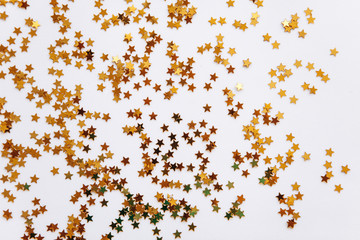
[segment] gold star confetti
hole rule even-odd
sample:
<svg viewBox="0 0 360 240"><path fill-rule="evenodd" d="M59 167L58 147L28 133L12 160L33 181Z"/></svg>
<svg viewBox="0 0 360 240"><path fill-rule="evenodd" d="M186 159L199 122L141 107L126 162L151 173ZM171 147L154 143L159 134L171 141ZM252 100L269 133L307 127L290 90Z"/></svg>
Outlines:
<svg viewBox="0 0 360 240"><path fill-rule="evenodd" d="M336 48L332 49L330 49L330 55L335 56L337 55L338 51L337 52Z"/></svg>
<svg viewBox="0 0 360 240"><path fill-rule="evenodd" d="M90 234L92 239L110 240L122 238L122 231L132 236L130 232L147 224L152 228L150 232L156 239L191 238L190 233L197 230L197 215L207 216L205 204L224 221L242 220L253 213L247 191L243 181L253 182L275 195L281 209L273 211L285 218L284 227L291 229L302 223L300 212L296 211L298 201L305 199L303 192L309 185L300 185L308 177L304 168L320 166L322 170L317 179L322 184L335 184L349 173L351 165L342 160L341 152L334 153L335 146L323 150L319 160L318 152L310 153L304 143L320 148L314 137L294 137L303 128L298 122L292 131L287 123L282 125L286 110L312 118L302 111L293 110L304 102L302 98L315 99L318 92L323 91L335 70L327 68L327 64L320 61L313 62L317 53L300 48L304 55L295 57L289 49L297 48L297 41L312 41L307 35L321 28L315 24L318 9L307 9L274 19L277 23L262 15L266 9L273 11L270 1L256 0L245 2L225 0L218 9L210 9L211 5L189 0L157 1L123 1L120 7L109 7L106 1L96 0L90 4L90 19L70 1L50 0L50 7L41 8L50 21L41 27L32 2L24 0L0 0L0 21L3 37L0 46L0 124L2 167L1 175L2 218L10 224L24 223L18 232L6 226L0 236L5 239L30 239L83 239ZM245 72L254 76L254 87L244 89L243 84L232 79L246 79ZM262 44L271 44L273 56L269 58L264 50L260 60L250 47L262 52ZM285 194L274 190L283 188L290 175L292 185ZM230 136L218 121L214 121L214 115L232 130ZM54 206L62 206L61 215L54 216ZM344 187L339 183L333 190L340 194ZM53 202L47 206L48 194L54 194ZM49 58L47 63L37 57L44 54ZM336 57L339 52L334 47L329 54ZM175 225L175 221L187 223L183 227ZM267 71L263 73L260 67L265 64ZM215 157L214 152L221 153L221 159ZM234 16L240 9L246 13ZM247 41L250 34L254 35L255 39ZM272 202L264 196L259 200ZM105 231L101 226L102 222L107 225ZM214 14L203 19L205 13ZM78 19L86 23L82 27ZM66 197L55 197L58 193ZM137 188L135 182L143 187Z"/></svg>
<svg viewBox="0 0 360 240"><path fill-rule="evenodd" d="M236 85L236 89L239 91L243 89L243 85L241 83L237 83Z"/></svg>

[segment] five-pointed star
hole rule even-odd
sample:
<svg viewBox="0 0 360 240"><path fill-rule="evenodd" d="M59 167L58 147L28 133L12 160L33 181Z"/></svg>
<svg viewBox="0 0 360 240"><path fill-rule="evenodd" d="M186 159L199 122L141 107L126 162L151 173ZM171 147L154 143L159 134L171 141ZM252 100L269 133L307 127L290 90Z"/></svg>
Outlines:
<svg viewBox="0 0 360 240"><path fill-rule="evenodd" d="M280 43L276 41L272 43L273 49L279 49L279 47Z"/></svg>
<svg viewBox="0 0 360 240"><path fill-rule="evenodd" d="M341 184L337 185L335 185L335 187L334 191L337 191L339 194L343 189L341 185Z"/></svg>
<svg viewBox="0 0 360 240"><path fill-rule="evenodd" d="M113 56L112 58L113 60L112 61L116 63L120 60L118 56Z"/></svg>
<svg viewBox="0 0 360 240"><path fill-rule="evenodd" d="M330 55L335 56L336 56L338 52L336 48L332 49L330 49L330 53L331 51Z"/></svg>
<svg viewBox="0 0 360 240"><path fill-rule="evenodd" d="M271 37L268 33L265 35L263 35L263 41L265 41L269 42Z"/></svg>
<svg viewBox="0 0 360 240"><path fill-rule="evenodd" d="M282 24L284 27L288 27L289 26L289 22L285 19L282 23Z"/></svg>
<svg viewBox="0 0 360 240"><path fill-rule="evenodd" d="M236 89L239 91L243 89L243 85L241 83L237 83L236 85Z"/></svg>
<svg viewBox="0 0 360 240"><path fill-rule="evenodd" d="M37 22L39 21L33 21L32 26L33 27L35 27L36 29L41 25Z"/></svg>
<svg viewBox="0 0 360 240"><path fill-rule="evenodd" d="M342 166L342 168L341 172L343 172L343 173L347 174L348 171L350 171L350 168L349 170L348 165L344 165L346 166Z"/></svg>

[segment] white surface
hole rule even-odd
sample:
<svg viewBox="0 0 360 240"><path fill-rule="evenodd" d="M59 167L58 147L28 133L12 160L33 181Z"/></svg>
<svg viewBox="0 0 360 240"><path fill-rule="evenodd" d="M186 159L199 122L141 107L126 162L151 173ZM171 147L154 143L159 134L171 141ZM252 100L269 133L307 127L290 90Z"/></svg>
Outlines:
<svg viewBox="0 0 360 240"><path fill-rule="evenodd" d="M165 1L152 2L150 13L159 18L159 25L144 25L149 30L155 29L163 39L161 45L156 47L151 59L152 67L149 73L149 79L165 85L168 58L164 56L168 42L173 41L179 45L180 60L193 56L196 61L194 65L196 92L190 93L181 88L171 101L165 101L162 94L154 94L152 88L143 89L129 101L113 102L109 84L104 93L96 91L96 84L100 83L97 73L107 69L99 59L103 51L111 56L123 55L125 50L123 39L124 33L132 33L134 46L139 42L138 25L110 28L105 33L92 19L93 5L83 1L69 4L71 10L68 15L73 23L70 36L76 31L81 30L85 40L90 37L94 40L95 64L96 69L91 73L71 67L64 69L63 84L69 88L81 83L84 87L82 105L87 109L111 113L112 120L107 123L96 121L98 143L107 142L115 154L112 163L121 165L119 159L129 155L131 163L121 171L128 179L130 191L144 193L144 201L156 204L154 196L157 191L173 194L180 198L185 197L200 210L193 223L198 226L195 232L189 232L186 223L166 217L159 225L163 239L174 239L173 233L177 229L182 232L182 239L330 239L358 239L360 232L358 217L360 213L358 179L360 168L358 153L360 133L358 107L360 96L358 74L359 63L360 22L358 18L360 3L355 0L337 1L333 0L297 1L264 0L264 8L256 9L251 2L237 0L234 8L227 8L225 1L192 1L198 9L192 24L185 25L178 30L166 28L167 12ZM136 174L141 165L138 138L122 135L122 126L132 122L125 117L128 110L138 107L142 108L145 127L152 138L164 137L159 128L164 122L172 124L172 112L180 113L183 120L181 125L174 124L169 127L180 134L187 129L186 122L205 120L219 129L215 138L218 148L209 155L209 172L216 171L221 183L226 184L227 180L235 181L235 189L223 191L205 198L198 189L187 194L179 190L164 190L150 183L149 179L139 179ZM19 216L22 210L29 209L34 196L41 198L41 203L46 204L48 212L34 220L36 229L45 235L45 239L54 239L55 235L46 231L46 224L59 221L59 229L66 227L67 215L78 212L78 208L69 202L71 196L86 180L79 178L60 156L45 155L38 160L28 159L26 169L22 169L20 182L30 182L29 177L35 173L40 179L38 184L31 184L31 192L14 192L17 198L13 204L0 197L1 210L11 208L14 218L10 221L0 218L0 239L18 239L23 234L24 226ZM257 178L262 176L264 167L262 163L258 169L249 169L251 175L246 179L232 169L232 153L236 148L245 152L249 144L243 140L242 125L247 124L253 109L262 107L265 102L272 102L273 111L285 112L285 118L276 126L263 131L272 136L275 142L270 151L275 155L284 153L290 145L284 135L292 132L301 149L294 163L281 175L277 184L271 188L259 185ZM36 84L48 90L55 78L47 74L47 68L52 66L46 48L61 36L51 22L51 9L47 1L32 1L27 11L12 8L7 11L10 16L6 22L0 21L0 39L3 43L14 26L24 25L23 19L29 16L39 21L38 36L31 41L28 54L17 53L16 65L33 63ZM27 130L50 131L42 118L38 124L31 122L30 114L38 113L42 117L52 112L50 108L38 109L26 99L26 92L15 90L12 82L8 77L0 82L0 97L7 96L6 109L21 115L22 121L14 126L11 136L15 142L33 146L34 142L30 142ZM94 221L86 225L86 239L100 239L100 235L110 231L108 226L121 207L122 197L117 192L107 195L109 208L91 207ZM289 194L295 180L301 185L300 190L304 194L303 201L296 201L294 208L302 215L294 229L286 229L286 218L281 218L278 213L280 206L275 197L280 192ZM229 61L236 69L235 74L229 75L223 66L215 65L211 53L196 54L197 46L209 42L216 43L215 34L224 34L224 48L235 47L237 52ZM296 105L290 104L288 99L280 99L275 90L270 90L268 86L270 79L268 72L281 63L291 67L294 74L287 82L287 89L300 99ZM227 87L234 90L237 82L244 83L244 90L236 94L234 101L244 102L244 109L236 120L228 116L221 90ZM155 239L152 235L153 226L142 220L139 229L135 230L125 224L123 232L112 239ZM296 59L303 60L303 64L314 61L316 70L321 67L331 79L326 85L305 69L297 69L292 65ZM241 206L246 218L226 220L224 214L239 194L244 194L246 200ZM279 23L298 12L300 29L304 29L307 34L305 39L298 38L297 30L286 34ZM324 174L325 150L330 147L335 151L332 159L335 176L328 184L320 183L320 176ZM174 159L188 163L194 160L193 154L198 148L190 149L182 144ZM124 1L104 1L110 15L124 9ZM304 81L317 82L317 95L304 94L300 86ZM220 76L208 93L202 88L214 71ZM209 17L226 17L227 25L210 27ZM249 28L244 32L236 29L231 25L234 19L246 21ZM273 50L271 44L263 41L262 35L268 33L272 36L271 40L280 42L280 49ZM220 200L221 213L215 213L211 211L210 197ZM304 9L313 9L315 24L306 24ZM259 12L259 24L255 27L249 25L250 13ZM182 172L181 178L190 184L193 180L192 175ZM311 153L311 161L304 162L300 156L305 151ZM352 169L347 175L340 173L341 165L347 165ZM54 176L49 172L52 166L60 167L60 175ZM249 69L242 68L242 60L249 58L252 63ZM151 106L142 106L142 99L148 96L152 99ZM70 170L74 175L72 181L64 180L64 173ZM157 121L148 121L148 115L153 111L158 114ZM344 189L340 194L334 191L334 184L341 183ZM212 106L211 113L203 113L203 107L207 103ZM339 53L336 57L330 56L330 49L336 47ZM0 166L3 172L4 161L0 161ZM203 144L194 144L200 148L204 148ZM60 63L56 68L64 67Z"/></svg>

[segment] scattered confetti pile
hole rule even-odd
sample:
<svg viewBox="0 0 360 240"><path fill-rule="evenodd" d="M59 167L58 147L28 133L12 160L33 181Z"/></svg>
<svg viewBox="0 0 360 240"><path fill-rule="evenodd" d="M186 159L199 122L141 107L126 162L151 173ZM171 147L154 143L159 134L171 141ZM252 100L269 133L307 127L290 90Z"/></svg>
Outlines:
<svg viewBox="0 0 360 240"><path fill-rule="evenodd" d="M278 224L292 232L302 221L297 205L300 200L307 201L301 183L303 179L294 178L291 185L280 184L285 173L301 161L305 165L314 159L290 131L285 134L277 130L286 114L279 103L283 100L292 107L305 98L311 98L326 87L331 78L322 63L294 57L291 62L267 62L268 74L259 87L269 91L267 100L256 106L243 95L250 90L240 73L256 67L257 59L240 54L243 47L229 44L230 30L244 35L261 25L262 13L271 1L253 0L248 1L228 0L221 3L227 9L241 9L242 5L254 10L246 15L237 14L235 18L225 12L218 12L208 20L198 16L208 10L199 8L195 0L138 1L128 0L115 1L118 8L108 7L108 0L89 1L92 18L76 8L76 0L53 0L37 2L29 0L0 0L0 29L2 37L0 44L0 138L1 157L0 190L2 198L0 226L11 221L21 223L13 239L99 239L103 240L122 239L122 234L149 225L153 230L142 239L176 239L197 230L197 214L216 214L224 221L246 221L249 189L243 186L244 182L255 182L264 189L273 189L274 208L273 213L282 217ZM343 186L337 176L350 173L350 164L338 161L333 155L335 147L318 146L324 158L313 160L325 167L323 172L318 172L318 182L331 185L336 194L343 192ZM316 10L307 8L295 13L290 10L275 27L282 34L295 36L297 40L307 41L307 28L316 27ZM189 26L202 28L203 23L215 30L208 35L209 42L198 42L195 35L192 46L183 44L174 37ZM236 126L241 126L241 140L225 155L222 125L211 116ZM257 34L259 42L253 42L278 53L286 43L276 31ZM181 108L174 108L169 112L166 105L183 97L193 96L202 106L192 118ZM68 199L65 203L60 199L47 200L45 190L36 186L50 181L57 181L52 187L73 185L77 189L59 187L60 193ZM116 34L117 46L111 46L111 51L104 51L103 40ZM28 14L31 9L43 5L47 17ZM62 206L68 214L67 218L58 217L52 206ZM41 48L48 58L40 61L33 49ZM326 50L329 58L335 58L340 51L335 48ZM297 82L296 78L305 72L313 78ZM81 29L75 17L84 19L89 25ZM108 226L106 231L96 226L96 219ZM221 173L224 168L236 175L235 179ZM22 101L27 101L27 111L18 111ZM102 104L102 110L90 104L94 99ZM45 26L58 31L54 35L47 33ZM212 153L222 151L224 157L220 160ZM51 38L51 44L45 46L42 40ZM209 206L203 206L193 198L206 202ZM146 184L145 189L138 189L137 184ZM106 218L99 213L107 208ZM295 88L305 93L299 97ZM74 71L83 79L71 76ZM228 136L225 141L232 142L232 136ZM117 138L128 139L124 144ZM14 91L8 92L6 86L10 86ZM137 148L132 153L126 149ZM100 31L102 36L92 33ZM23 199L30 199L26 205ZM167 234L169 228L173 234Z"/></svg>

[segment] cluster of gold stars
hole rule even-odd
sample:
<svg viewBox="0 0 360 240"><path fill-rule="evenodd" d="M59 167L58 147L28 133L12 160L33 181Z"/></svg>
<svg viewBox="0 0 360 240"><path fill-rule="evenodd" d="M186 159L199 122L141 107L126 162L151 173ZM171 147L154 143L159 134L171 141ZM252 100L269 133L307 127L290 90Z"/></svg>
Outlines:
<svg viewBox="0 0 360 240"><path fill-rule="evenodd" d="M23 58L25 65L16 60L17 50L26 54L30 45L45 24L29 16L25 19L25 26L15 27L4 43L0 44L0 78L11 83L34 107L28 117L28 112L18 113L8 111L6 92L0 92L0 134L4 139L1 144L1 156L4 166L0 179L3 185L0 191L5 200L12 205L1 210L4 219L22 218L25 226L22 240L47 239L49 232L58 239L85 239L86 226L98 216L93 216L95 206L114 208L108 193L117 192L122 200L116 206L114 219L109 219L109 232L100 234L100 240L111 240L130 225L134 230L146 221L154 225L153 234L158 240L162 239L158 223L170 217L187 223L188 231L195 231L196 225L192 221L200 210L194 203L186 198L195 191L211 204L213 212L220 213L227 219L243 219L245 215L242 204L245 200L244 194L235 194L230 208L222 212L218 198L225 191L233 192L239 182L230 180L209 167L217 162L211 154L222 146L218 142L218 125L207 118L212 112L211 102L202 103L203 118L189 118L175 109L171 116L161 111L162 107L153 105L158 95L166 103L182 93L196 94L201 91L209 95L213 92L222 92L225 101L221 103L225 110L224 115L242 126L243 141L248 147L234 149L229 157L235 174L239 173L244 179L257 172L253 170L259 167L264 174L255 178L260 185L275 186L283 173L298 159L310 160L311 153L303 152L292 133L286 134L285 138L278 141L287 150L274 152L269 151L275 140L265 129L277 126L284 117L284 113L274 109L271 102L261 103L260 107L248 107L246 99L238 100L245 90L242 78L235 75L235 70L247 71L256 66L256 58L246 56L236 61L237 49L241 54L241 47L226 46L223 33L216 33L213 42L202 43L192 55L185 57L180 43L159 32L155 25L165 24L169 31L178 31L185 24L194 24L197 8L188 0L174 0L166 3L166 17L159 19L158 14L147 0L136 2L125 0L121 12L106 8L103 0L95 0L92 21L104 34L111 28L124 28L124 33L120 36L122 52L103 52L96 47L96 36L90 39L89 34L74 27L69 14L73 0L66 4L60 4L61 0L51 0L51 21L58 31L59 36L50 36L54 39L47 47L50 67L46 65L50 87L44 87L44 80L36 78L34 68L44 69L43 64L35 64L32 55ZM98 127L98 122L114 123L112 112L95 111L83 104L85 83L66 88L65 79L67 69L86 72L95 78L99 97L110 93L114 102L120 104L128 100L131 104L126 110L120 108L125 117L119 123L125 138L135 137L139 144L136 154L119 158L123 151L117 146L112 146L102 140L103 132ZM49 154L66 164L66 169L55 161L47 172L50 176L71 182L76 178L83 185L70 194L69 203L77 210L67 216L66 222L48 222L42 227L38 217L48 213L45 201L36 195L29 205L17 205L19 198L18 192L37 194L32 186L48 179L40 179L38 170L31 169L31 162L43 158ZM279 90L276 94L296 105L298 99L285 84L293 75L292 69L281 63L270 71L270 89ZM288 216L287 227L293 229L301 215L293 208L295 202L304 198L296 181L292 186L294 193L287 196L279 193L277 197L280 204L286 205L278 211L281 216ZM127 183L132 180L121 171L134 162L141 163L132 176L147 180L157 189L155 196L151 195L155 203L151 205L142 194ZM347 175L350 170L348 164L342 165L329 160L335 152L330 147L326 152L324 166L326 170L320 181L327 183L333 179L336 171ZM214 68L202 82L195 67L199 56L211 54L211 62L222 67L226 74L221 74ZM256 27L261 19L259 12L251 12L250 22L235 19L228 22L230 28L244 32L249 28ZM21 144L16 141L13 130L22 119L30 119L31 124L39 126L41 130L25 129L27 142ZM0 0L0 6L7 7L0 14L0 20L8 21L10 12L9 5L16 5L21 12L31 6L25 0ZM167 79L149 74L153 64L158 63L151 58L161 45L165 51L160 62ZM285 19L281 24L286 33L298 28L299 15L293 14L289 22ZM321 68L315 70L314 63L308 62L305 68L316 73L316 77L325 83L331 79ZM222 81L229 73L241 80L235 84L231 82L220 88L216 87L218 77ZM210 17L209 25L219 28L228 24L225 14L218 18ZM317 93L316 82L303 82L301 88L313 95ZM185 147L193 154L185 160L176 153ZM313 24L315 20L309 8L304 11L309 25ZM263 0L251 0L253 9L263 7ZM250 118L243 122L243 110L251 110ZM295 70L303 67L302 60L295 59ZM179 227L173 234L174 239L183 237ZM236 7L235 0L226 0L227 7ZM272 37L267 33L262 36L264 42L269 42ZM271 43L273 49L279 49L280 43L276 40ZM341 184L335 184L335 191L340 193L343 189ZM339 51L334 47L329 54L335 57ZM303 30L298 32L300 38L306 38ZM175 197L175 191L181 191L182 197ZM160 127L154 125L162 120ZM229 166L225 159L223 166ZM192 180L185 178L186 173ZM151 93L143 91L148 88Z"/></svg>

